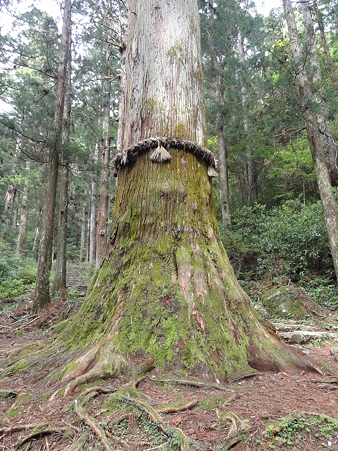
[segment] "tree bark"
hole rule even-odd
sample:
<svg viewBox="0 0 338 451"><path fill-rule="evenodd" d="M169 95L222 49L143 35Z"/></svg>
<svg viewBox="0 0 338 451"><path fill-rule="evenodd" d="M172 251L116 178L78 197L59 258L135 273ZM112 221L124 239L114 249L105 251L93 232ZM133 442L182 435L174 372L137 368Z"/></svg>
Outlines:
<svg viewBox="0 0 338 451"><path fill-rule="evenodd" d="M89 234L89 253L88 258L90 265L96 262L96 202L97 190L96 171L94 170L91 175L91 194L90 211ZM98 162L99 150L99 146L100 145L96 144L94 153L93 158L93 162L96 167Z"/></svg>
<svg viewBox="0 0 338 451"><path fill-rule="evenodd" d="M107 254L91 283L84 304L62 332L62 342L73 349L86 350L61 376L70 381L64 394L72 392L78 385L102 377L113 377L125 372L139 371L145 361L160 371L166 370L209 380L223 381L255 374L259 370L275 370L311 367L308 362L302 361L259 323L250 307L250 301L236 279L221 241L217 225L211 177L215 163L213 154L200 146L206 141L203 108L198 3L192 0L171 3L155 0L129 0L129 36L127 42L123 108L125 116L120 118L120 142L122 151L114 160L118 178L112 222L113 228Z"/></svg>
<svg viewBox="0 0 338 451"><path fill-rule="evenodd" d="M325 220L336 277L338 280L338 218L336 202L332 189L328 170L326 164L319 128L318 118L313 110L312 103L316 103L311 91L310 86L305 68L293 8L290 0L283 0L283 5L287 23L291 44L291 50L295 63L296 75L299 88L300 106L302 116L305 124L315 171Z"/></svg>
<svg viewBox="0 0 338 451"><path fill-rule="evenodd" d="M41 236L38 259L38 267L35 291L34 294L33 311L37 312L50 303L50 298L49 281L52 262L53 229L55 205L59 164L59 158L61 146L65 96L67 83L67 70L69 54L71 18L71 0L65 0L63 20L62 36L59 59L56 98L54 120L54 128L55 136L53 146L50 147L48 154L48 161L45 168L46 178L46 183L42 221L41 228Z"/></svg>
<svg viewBox="0 0 338 451"><path fill-rule="evenodd" d="M326 37L325 30L322 18L322 15L318 7L317 1L315 0L313 3L313 7L316 15L318 27L320 31L321 40L324 53L326 58L327 68L327 69L331 74L334 78L334 81L338 82L337 81L335 66L331 56L330 48L329 48Z"/></svg>
<svg viewBox="0 0 338 451"><path fill-rule="evenodd" d="M5 197L5 213L7 217L6 220L6 224L9 229L11 223L12 225L13 223L14 207L15 200L17 195L17 188L14 184L10 184L7 190Z"/></svg>
<svg viewBox="0 0 338 451"><path fill-rule="evenodd" d="M134 0L129 2L129 31L126 47L126 60L122 82L124 93L120 111L119 132L118 150L124 150L142 139L155 136L173 136L187 139L203 146L206 146L206 129L201 87L202 71L200 54L198 13L193 2L193 10L191 10L192 1L168 3L152 1L140 2ZM198 34L198 40L193 36ZM193 37L188 40L188 35ZM188 61L188 67L184 66Z"/></svg>
<svg viewBox="0 0 338 451"><path fill-rule="evenodd" d="M108 216L109 194L109 176L110 172L109 168L110 156L110 135L109 130L110 124L111 90L111 75L109 66L110 62L110 49L108 48L106 52L106 57L107 71L104 84L104 100L103 111L102 134L101 168L98 210L97 217L96 240L96 267L98 268L107 246L107 226Z"/></svg>
<svg viewBox="0 0 338 451"><path fill-rule="evenodd" d="M243 128L245 136L243 140L247 141L249 129L248 106L248 93L246 84L243 78L243 66L245 59L245 55L241 32L239 32L237 38L237 52L239 57L240 63L238 73L239 73L238 77L241 89L240 88L242 106L243 116ZM254 159L253 160L252 150L247 143L245 151L247 159L247 173L248 205L252 205L258 198L258 185L257 176Z"/></svg>
<svg viewBox="0 0 338 451"><path fill-rule="evenodd" d="M332 134L328 116L329 113L327 105L326 96L323 85L322 73L318 56L315 32L310 9L309 4L304 2L301 6L307 45L307 53L308 65L310 73L309 80L318 86L315 96L317 104L321 106L318 117L323 150L326 156L328 169L332 186L337 186L337 177L336 158L337 152L335 143Z"/></svg>
<svg viewBox="0 0 338 451"><path fill-rule="evenodd" d="M68 214L68 209L69 197L68 193L69 187L69 165L65 162L61 168L60 184L59 207L58 234L57 237L57 244L55 268L55 275L53 287L53 292L54 296L58 294L60 290L65 290L67 287L67 236Z"/></svg>
<svg viewBox="0 0 338 451"><path fill-rule="evenodd" d="M64 152L61 155L62 159L61 174L59 186L59 215L58 222L57 245L55 268L55 276L53 286L53 293L55 297L62 289L64 294L66 293L67 285L67 241L68 219L69 189L69 183L70 175L68 157ZM68 46L67 70L66 77L67 75L63 116L62 131L62 144L65 148L69 144L70 134L71 96L71 60L70 56L71 34L71 30L69 27L68 31L69 35L68 40Z"/></svg>
<svg viewBox="0 0 338 451"><path fill-rule="evenodd" d="M220 197L222 218L223 226L228 229L231 228L231 216L230 212L229 191L228 165L227 160L227 153L224 132L224 126L220 126L217 131L218 149L218 154L219 160L218 164L219 172Z"/></svg>
<svg viewBox="0 0 338 451"><path fill-rule="evenodd" d="M17 254L22 257L24 253L24 243L26 235L27 224L28 214L28 196L29 188L28 181L25 181L21 198L21 210L19 227L17 243ZM28 174L30 167L30 163L27 159L25 168L26 170L26 174Z"/></svg>
<svg viewBox="0 0 338 451"><path fill-rule="evenodd" d="M86 239L86 231L88 230L87 217L87 206L85 202L82 207L81 220L81 225L80 246L80 252L79 256L80 262L84 262L85 261L87 252L86 251L86 243L88 242ZM87 189L84 194L87 198Z"/></svg>

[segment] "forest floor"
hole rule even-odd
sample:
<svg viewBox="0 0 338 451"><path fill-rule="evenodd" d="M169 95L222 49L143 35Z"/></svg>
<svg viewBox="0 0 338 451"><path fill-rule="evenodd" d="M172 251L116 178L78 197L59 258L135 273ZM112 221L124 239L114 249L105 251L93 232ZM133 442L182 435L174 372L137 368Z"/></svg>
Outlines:
<svg viewBox="0 0 338 451"><path fill-rule="evenodd" d="M331 352L338 345L337 341L317 340L297 347L315 361L326 364L332 371L331 375L312 373L291 374L283 373L263 373L253 377L232 382L224 386L201 384L193 380L155 380L150 373L133 386L138 395L132 399L117 399L116 392L126 386L128 382L122 378L100 382L86 388L81 409L76 407L81 393L68 396L45 397L48 390L42 382L43 374L37 375L29 371L22 374L10 373L0 380L0 450L65 451L87 450L142 451L158 450L163 451L190 450L217 451L231 449L237 451L285 450L304 451L338 450L338 424L330 419L338 420L338 360ZM81 299L69 301L55 301L39 315L31 314L31 303L27 298L20 301L12 300L2 301L0 317L0 370L4 369L19 351L37 343L41 348L54 337L51 326L81 303ZM332 327L338 326L338 312L331 312L330 323ZM324 318L308 322L320 329L328 319ZM182 437L189 437L193 442L186 441L181 447L177 444Z"/></svg>

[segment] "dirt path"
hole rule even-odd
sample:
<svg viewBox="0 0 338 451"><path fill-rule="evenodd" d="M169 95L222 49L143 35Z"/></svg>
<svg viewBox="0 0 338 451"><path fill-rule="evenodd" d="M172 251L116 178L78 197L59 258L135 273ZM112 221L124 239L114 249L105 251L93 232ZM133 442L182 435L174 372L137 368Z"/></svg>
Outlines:
<svg viewBox="0 0 338 451"><path fill-rule="evenodd" d="M162 380L153 377L151 373L137 383L137 396L130 389L127 381L122 379L103 381L95 387L87 387L87 394L80 408L80 393L67 397L41 397L48 392L52 393L52 388L46 388L41 382L51 368L47 367L37 375L29 372L21 374L9 374L0 380L0 450L39 450L52 451L101 450L128 451L198 449L205 451L218 451L230 449L238 451L285 450L317 451L327 449L338 451L338 430L326 417L310 414L323 414L338 420L338 377L312 373L292 375L286 373L272 374L268 373L230 383L223 388L205 384L199 385L194 379L180 380ZM8 302L0 316L0 371L4 370L19 350L30 345L37 349L53 338L51 327L61 316L67 316L82 300L68 302L59 301L51 304L50 308L38 316L31 314L29 302L22 302L16 308L12 308L15 304ZM323 342L302 345L302 350L318 363L323 362L338 374L338 360L330 351L338 344ZM189 438L185 449L177 444L182 437ZM337 316L331 316L330 323L338 325ZM302 412L282 422L279 420L297 412Z"/></svg>

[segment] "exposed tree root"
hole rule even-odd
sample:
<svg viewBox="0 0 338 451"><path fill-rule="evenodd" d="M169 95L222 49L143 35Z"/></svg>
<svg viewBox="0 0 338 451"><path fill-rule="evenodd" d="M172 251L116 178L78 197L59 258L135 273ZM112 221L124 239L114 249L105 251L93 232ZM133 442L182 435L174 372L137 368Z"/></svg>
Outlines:
<svg viewBox="0 0 338 451"><path fill-rule="evenodd" d="M149 379L155 382L170 383L175 384L188 385L197 387L201 387L225 391L229 389L225 386L220 384L213 383L191 378L187 379L180 379L161 377L160 378L153 375Z"/></svg>
<svg viewBox="0 0 338 451"><path fill-rule="evenodd" d="M153 359L150 357L141 362L133 363L122 355L115 352L110 342L107 344L100 343L91 348L86 354L82 355L72 364L73 368L70 372L66 370L63 378L67 384L64 390L64 397L74 393L80 385L91 383L97 380L116 378L124 374L130 374L135 381L133 386L136 387L145 377L143 373L149 372L154 366ZM52 400L58 395L62 388L60 388L49 398ZM140 379L135 377L141 375ZM53 379L56 379L54 374Z"/></svg>
<svg viewBox="0 0 338 451"><path fill-rule="evenodd" d="M157 408L157 411L161 413L176 413L188 410L198 405L199 401L197 400L193 400L188 403L183 405L179 407L163 407Z"/></svg>
<svg viewBox="0 0 338 451"><path fill-rule="evenodd" d="M122 356L114 352L110 344L100 347L100 343L90 349L86 354L80 356L74 363L75 368L70 371L66 371L63 378L67 384L64 390L64 396L74 393L80 385L87 384L99 380L118 377L126 372L128 367L128 361ZM64 387L62 387L52 394L50 400L56 399L56 397ZM48 381L51 385L52 380ZM56 378L54 374L53 379Z"/></svg>
<svg viewBox="0 0 338 451"><path fill-rule="evenodd" d="M113 387L95 386L91 387L90 387L82 392L81 395L84 396L85 396L93 392L96 396L99 393L107 394L115 392L117 389Z"/></svg>
<svg viewBox="0 0 338 451"><path fill-rule="evenodd" d="M239 443L244 443L248 439L250 428L250 426L239 418L237 415L232 412L222 412L216 408L216 415L221 427L226 421L230 421L231 425L228 432L226 440L224 444L226 449L231 449L239 445Z"/></svg>
<svg viewBox="0 0 338 451"><path fill-rule="evenodd" d="M7 435L11 435L14 433L29 430L29 429L33 430L30 434L25 437L19 442L16 444L15 449L18 450L28 443L27 449L31 448L29 442L36 439L37 437L41 437L53 434L53 433L58 432L70 431L76 428L70 425L66 426L63 425L57 426L50 425L49 423L33 423L31 424L25 424L15 425L3 428L0 428L0 441Z"/></svg>
<svg viewBox="0 0 338 451"><path fill-rule="evenodd" d="M183 433L180 429L171 427L165 423L158 410L154 408L148 403L138 399L133 398L131 401L129 396L124 399L128 402L131 402L147 414L150 421L154 423L168 438L174 437L179 440L180 446L181 451L191 451L197 448L193 445L196 445L194 441ZM119 396L123 396L120 392Z"/></svg>
<svg viewBox="0 0 338 451"><path fill-rule="evenodd" d="M53 434L53 433L58 432L65 431L71 429L68 427L62 427L54 428L49 425L46 425L42 428L38 428L38 430L35 430L30 434L23 439L16 445L15 449L18 450L25 444L28 442L30 442L38 437L40 437Z"/></svg>
<svg viewBox="0 0 338 451"><path fill-rule="evenodd" d="M107 451L113 451L113 449L110 445L104 430L98 423L96 420L85 413L81 403L78 402L78 400L75 400L75 411L79 418L89 426L100 440Z"/></svg>
<svg viewBox="0 0 338 451"><path fill-rule="evenodd" d="M2 437L7 434L10 434L24 430L38 428L42 428L47 427L47 423L37 423L35 424L25 424L17 425L1 428L0 427L0 432L2 435Z"/></svg>

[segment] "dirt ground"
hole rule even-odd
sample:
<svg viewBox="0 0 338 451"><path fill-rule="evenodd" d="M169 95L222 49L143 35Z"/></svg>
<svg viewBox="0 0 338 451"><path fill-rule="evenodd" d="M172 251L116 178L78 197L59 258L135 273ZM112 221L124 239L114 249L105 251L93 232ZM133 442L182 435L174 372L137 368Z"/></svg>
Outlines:
<svg viewBox="0 0 338 451"><path fill-rule="evenodd" d="M331 418L338 420L338 363L331 351L338 343L319 342L303 345L302 349L310 358L331 368L331 374L307 373L295 375L284 373L274 374L266 373L230 383L223 387L201 383L192 379L160 379L149 374L135 384L136 398L118 397L116 393L127 386L129 381L121 379L101 381L81 392L81 399L86 400L78 407L80 393L65 397L59 396L50 397L51 389L44 387L42 374L27 373L1 375L20 350L38 344L41 348L54 337L51 327L59 317L70 313L77 301L68 302L56 301L40 315L31 315L29 302L16 303L14 307L8 300L0 315L0 450L76 451L85 450L143 451L148 450L189 450L218 451L230 449L237 451L284 450L320 451L327 449L338 451L338 423L332 422ZM330 316L330 324L338 326L338 314ZM43 372L48 373L50 369L47 364Z"/></svg>

